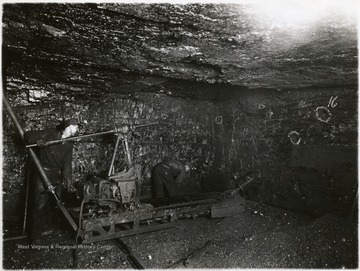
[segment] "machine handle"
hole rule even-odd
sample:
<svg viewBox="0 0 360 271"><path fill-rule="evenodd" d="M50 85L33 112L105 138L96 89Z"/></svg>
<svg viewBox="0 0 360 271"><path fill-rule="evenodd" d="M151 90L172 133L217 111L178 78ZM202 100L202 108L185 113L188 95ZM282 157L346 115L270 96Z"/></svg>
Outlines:
<svg viewBox="0 0 360 271"><path fill-rule="evenodd" d="M59 143L67 141L71 141L84 138L89 137L95 136L108 134L115 133L119 133L120 131L120 129L115 128L115 129L107 131L94 133L90 134L82 135L68 138L56 140L46 142L45 141L46 145L50 145ZM144 124L135 126L132 127L133 130L137 128L143 127L151 125L157 124L157 122L153 122L153 123ZM35 144L30 144L25 146L28 148L36 147L39 145Z"/></svg>

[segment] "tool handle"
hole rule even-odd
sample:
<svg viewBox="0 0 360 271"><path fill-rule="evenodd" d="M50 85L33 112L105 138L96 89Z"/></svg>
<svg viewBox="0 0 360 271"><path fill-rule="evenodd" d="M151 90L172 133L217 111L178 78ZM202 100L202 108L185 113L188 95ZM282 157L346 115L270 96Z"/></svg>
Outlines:
<svg viewBox="0 0 360 271"><path fill-rule="evenodd" d="M67 141L71 141L83 138L94 136L108 134L113 133L117 130L111 130L109 131L99 132L90 134L77 136L73 137L56 140L46 142L46 145L50 145L59 143ZM36 144L30 144L25 146L27 147L25 148L29 148L39 146Z"/></svg>
<svg viewBox="0 0 360 271"><path fill-rule="evenodd" d="M50 141L46 142L46 145L50 145L59 143L67 141L71 141L83 138L95 136L108 134L112 133L116 133L120 130L116 128L115 129L107 131L94 133L90 134L77 136L68 138ZM153 122L153 123L144 124L135 126L133 126L133 129L152 125L157 124L157 122ZM36 147L39 145L35 144L30 144L25 146L28 148Z"/></svg>

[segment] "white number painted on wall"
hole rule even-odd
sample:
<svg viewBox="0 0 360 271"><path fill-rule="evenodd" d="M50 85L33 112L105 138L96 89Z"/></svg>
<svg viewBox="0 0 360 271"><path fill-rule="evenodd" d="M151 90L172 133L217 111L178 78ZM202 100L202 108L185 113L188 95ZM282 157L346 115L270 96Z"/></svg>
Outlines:
<svg viewBox="0 0 360 271"><path fill-rule="evenodd" d="M334 108L338 105L337 104L335 101L337 100L338 96L333 97L332 95L329 101L328 106L329 107Z"/></svg>
<svg viewBox="0 0 360 271"><path fill-rule="evenodd" d="M263 103L259 103L258 108L260 109L264 109L266 106L264 102Z"/></svg>

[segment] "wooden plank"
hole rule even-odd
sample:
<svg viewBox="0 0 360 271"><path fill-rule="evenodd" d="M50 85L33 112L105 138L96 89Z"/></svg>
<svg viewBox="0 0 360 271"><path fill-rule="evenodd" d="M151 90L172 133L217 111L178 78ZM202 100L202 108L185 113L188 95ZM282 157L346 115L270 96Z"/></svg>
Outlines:
<svg viewBox="0 0 360 271"><path fill-rule="evenodd" d="M245 203L245 199L241 197L237 197L228 199L228 200L219 203L211 206L211 218L219 218L231 216L235 215L240 214L246 209L244 207Z"/></svg>

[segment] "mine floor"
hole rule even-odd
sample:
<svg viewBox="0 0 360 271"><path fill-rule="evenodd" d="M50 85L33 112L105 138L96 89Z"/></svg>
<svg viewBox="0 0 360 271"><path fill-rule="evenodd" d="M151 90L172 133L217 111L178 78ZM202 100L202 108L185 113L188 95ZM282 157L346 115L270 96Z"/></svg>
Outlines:
<svg viewBox="0 0 360 271"><path fill-rule="evenodd" d="M180 268L327 268L331 269L340 268L345 269L358 267L358 250L357 223L329 214L315 218L278 208L248 202L245 211L239 215L218 219L203 217L184 219L171 223L174 227L169 229L140 235L122 238L123 242L130 248L137 259L145 269ZM77 266L74 266L74 235L67 230L54 235L46 237L40 247L30 248L26 239L3 242L3 269L132 269L126 254L117 247L113 242L103 241L87 245L77 249L78 259ZM5 238L17 228L7 229L4 223Z"/></svg>

